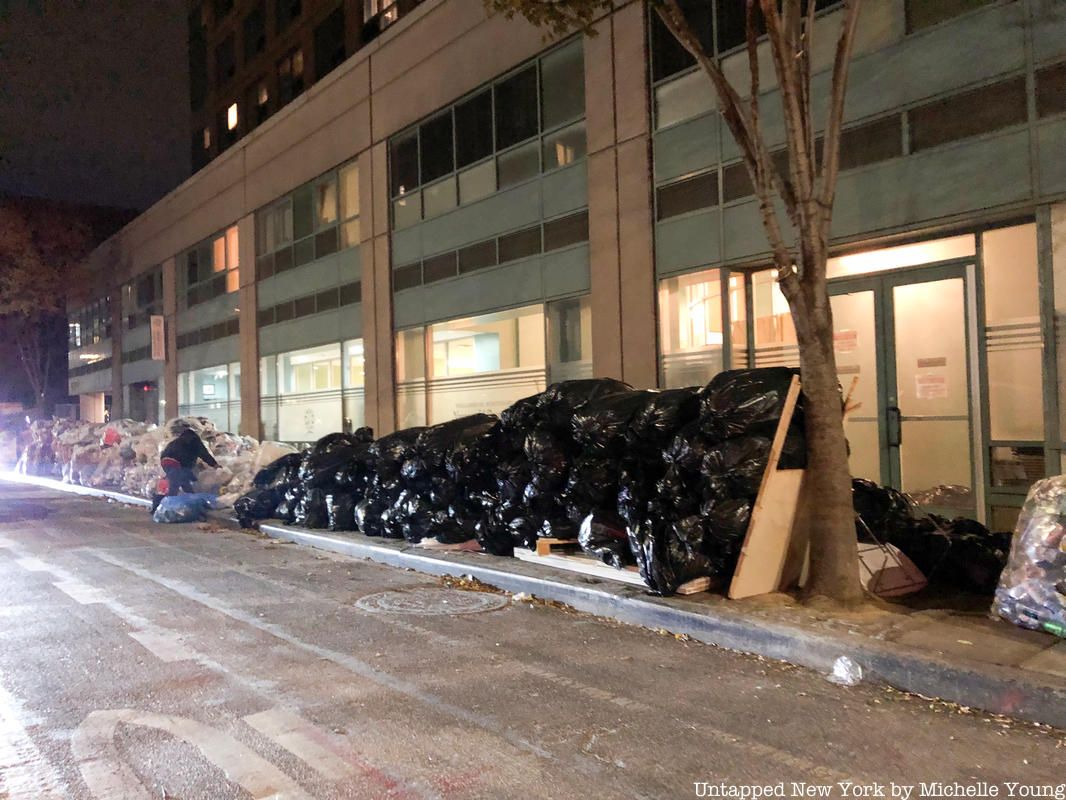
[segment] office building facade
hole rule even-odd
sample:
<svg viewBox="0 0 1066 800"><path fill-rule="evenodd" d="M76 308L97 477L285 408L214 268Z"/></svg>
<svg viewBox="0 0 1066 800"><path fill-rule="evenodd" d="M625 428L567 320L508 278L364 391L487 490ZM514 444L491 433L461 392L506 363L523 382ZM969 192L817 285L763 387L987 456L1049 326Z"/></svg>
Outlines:
<svg viewBox="0 0 1066 800"><path fill-rule="evenodd" d="M609 375L649 389L701 384L725 368L798 363L794 331L774 278L752 189L706 80L641 2L623 3L596 24L597 34L550 41L523 21L487 16L480 0L437 0L387 8L305 3L316 25L342 8L345 58L334 45L331 68L253 127L240 127L250 112L239 91L208 91L192 137L237 102L237 133L191 178L96 250L90 262L99 296L71 317L70 390L96 409L109 394L112 414L154 419L190 412L254 436L301 442L368 423L379 432L502 408L558 379ZM853 473L915 493L927 506L1007 525L1033 479L1060 472L1066 405L1061 386L1066 277L1066 13L1048 0L954 3L931 0L871 0L863 5L851 74L829 270L841 383L859 406L847 419ZM746 81L742 2L687 2L690 18L736 80ZM824 96L840 5L818 2L814 90ZM772 150L783 150L784 134L766 59L762 105ZM165 317L165 360L151 360L148 318ZM277 68L291 42L272 43L270 22L260 60ZM314 35L305 33L304 68L318 57ZM204 34L210 46L230 33Z"/></svg>

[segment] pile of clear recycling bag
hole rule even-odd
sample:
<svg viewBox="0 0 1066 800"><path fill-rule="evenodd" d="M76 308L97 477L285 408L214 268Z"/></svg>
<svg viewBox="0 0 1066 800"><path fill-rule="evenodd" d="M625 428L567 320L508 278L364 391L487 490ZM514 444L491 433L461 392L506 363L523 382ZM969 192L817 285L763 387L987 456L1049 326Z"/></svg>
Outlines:
<svg viewBox="0 0 1066 800"><path fill-rule="evenodd" d="M1004 618L1022 627L1049 632L1059 636L1066 636L1066 476L1057 476L1040 481L1032 487L1019 517L1007 567L1002 573L995 595L994 611Z"/></svg>
<svg viewBox="0 0 1066 800"><path fill-rule="evenodd" d="M297 448L273 442L259 442L253 438L219 431L210 420L200 417L180 417L168 421L161 426L127 420L99 424L63 419L33 421L29 430L29 441L15 466L18 473L58 479L93 488L110 489L144 497L152 497L163 474L160 465L160 453L169 442L187 428L195 431L220 465L219 470L205 469L198 472L196 491L216 496L213 502L217 507L227 507L251 486L254 475L265 465Z"/></svg>

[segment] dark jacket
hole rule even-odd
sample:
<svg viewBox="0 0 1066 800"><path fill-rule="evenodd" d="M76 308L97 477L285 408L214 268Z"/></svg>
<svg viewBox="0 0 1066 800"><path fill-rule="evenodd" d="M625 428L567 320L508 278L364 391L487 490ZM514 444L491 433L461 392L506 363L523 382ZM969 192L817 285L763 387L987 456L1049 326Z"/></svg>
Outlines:
<svg viewBox="0 0 1066 800"><path fill-rule="evenodd" d="M218 467L218 464L196 433L190 429L186 429L183 433L169 443L161 453L161 459L170 458L176 460L186 469L191 469L199 458L212 467Z"/></svg>

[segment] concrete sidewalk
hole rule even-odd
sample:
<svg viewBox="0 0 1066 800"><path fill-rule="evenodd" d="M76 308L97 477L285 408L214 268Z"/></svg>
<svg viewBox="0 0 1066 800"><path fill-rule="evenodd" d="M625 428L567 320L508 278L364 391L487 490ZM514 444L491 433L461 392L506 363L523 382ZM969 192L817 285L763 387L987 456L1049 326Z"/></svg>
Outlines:
<svg viewBox="0 0 1066 800"><path fill-rule="evenodd" d="M315 531L268 522L260 525L260 532L277 539L438 576L469 577L512 593L524 593L589 613L648 628L660 629L718 646L776 659L828 674L839 657L848 656L862 667L865 680L881 681L905 691L1066 729L1066 642L1046 634L1022 630L979 612L969 614L940 610L915 611L904 608L873 608L852 614L825 614L803 607L786 595L772 595L734 602L712 593L667 598L655 597L640 588L519 560L478 553L429 551L400 541L371 538L359 534ZM0 475L2 479L22 481L45 487L143 504L147 500L41 479Z"/></svg>

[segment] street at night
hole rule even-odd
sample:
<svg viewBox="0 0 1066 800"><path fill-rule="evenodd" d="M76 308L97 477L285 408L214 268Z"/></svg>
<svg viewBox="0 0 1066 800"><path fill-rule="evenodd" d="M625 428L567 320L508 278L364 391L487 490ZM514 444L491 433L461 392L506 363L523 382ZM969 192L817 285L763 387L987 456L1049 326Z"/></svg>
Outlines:
<svg viewBox="0 0 1066 800"><path fill-rule="evenodd" d="M212 524L158 527L141 510L0 482L0 796L7 800L38 798L448 798L652 798L705 796L722 782L735 787L804 782L846 797L839 781L875 786L1021 781L1030 787L1059 781L1062 741L1049 730L970 713L874 686L837 687L818 674L492 592L469 591L414 573L325 554Z"/></svg>

